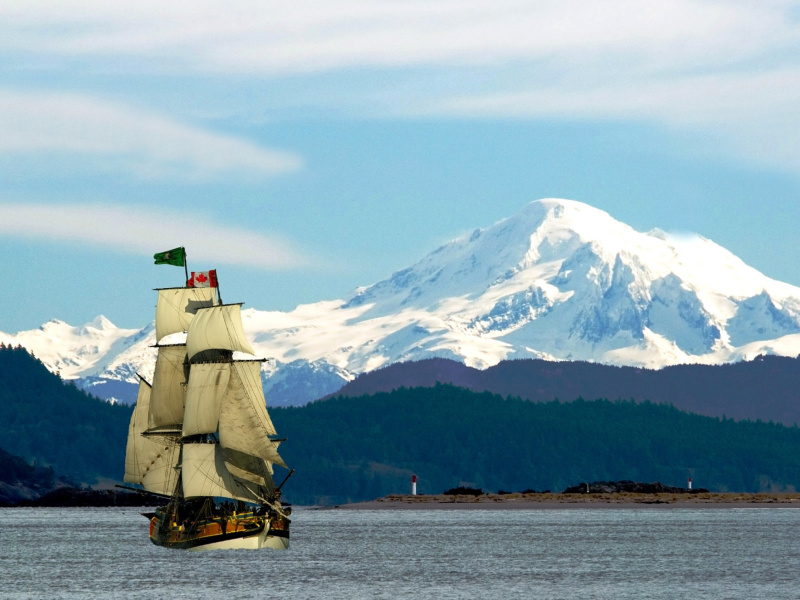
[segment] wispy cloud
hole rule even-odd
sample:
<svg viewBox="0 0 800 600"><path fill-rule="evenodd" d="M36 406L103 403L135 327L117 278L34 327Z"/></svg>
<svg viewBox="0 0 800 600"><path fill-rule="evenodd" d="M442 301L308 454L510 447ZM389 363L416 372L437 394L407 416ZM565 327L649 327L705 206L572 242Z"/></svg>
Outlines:
<svg viewBox="0 0 800 600"><path fill-rule="evenodd" d="M509 92L465 95L433 101L428 108L429 113L479 117L637 121L660 123L677 130L704 131L726 142L730 148L755 162L776 165L800 172L800 133L796 126L800 111L800 66L756 72L673 76L657 79L647 77L625 81L582 81L563 86Z"/></svg>
<svg viewBox="0 0 800 600"><path fill-rule="evenodd" d="M214 224L214 219L142 207L132 208L103 204L54 205L21 203L0 203L0 234L20 237L75 242L105 247L118 251L150 256L156 251L184 245L191 259L212 260L216 263L236 264L271 270L290 269L311 266L314 261L293 248L286 240L244 229Z"/></svg>
<svg viewBox="0 0 800 600"><path fill-rule="evenodd" d="M264 73L309 71L368 66L496 64L509 61L568 60L593 62L614 54L665 66L718 63L725 64L797 43L799 26L791 14L795 2L775 0L756 3L737 0L669 0L644 4L636 0L602 0L590 3L579 0L498 0L489 4L483 0L411 0L404 2L364 0L332 0L323 4L315 0L249 2L243 0L224 3L182 0L165 3L149 0L108 3L96 0L64 0L56 4L42 0L0 5L0 49L19 50L33 56L70 57L76 56L157 57L164 69Z"/></svg>
<svg viewBox="0 0 800 600"><path fill-rule="evenodd" d="M0 153L29 154L51 153L99 157L105 161L104 168L115 164L144 178L172 178L205 181L236 174L252 177L268 176L297 169L301 164L300 158L290 153L267 149L250 142L178 122L170 118L123 104L82 95L64 93L0 90Z"/></svg>
<svg viewBox="0 0 800 600"><path fill-rule="evenodd" d="M330 105L368 116L445 116L592 119L636 119L685 130L704 130L725 140L740 153L795 170L800 169L800 131L797 124L797 74L800 70L800 5L794 0L668 0L646 3L636 0L494 0L410 0L403 2L367 0L235 1L223 3L199 0L103 2L99 0L30 1L0 4L0 52L44 69L131 71L242 78L252 81L301 75L311 82L293 98L283 98L284 106ZM235 161L263 171L289 168L277 158L247 148L230 153ZM180 160L195 165L214 165L215 152L200 152L201 156ZM348 92L347 83L354 72L362 73L365 85ZM155 144L137 152L148 157L158 152ZM145 166L155 169L160 161L151 160Z"/></svg>

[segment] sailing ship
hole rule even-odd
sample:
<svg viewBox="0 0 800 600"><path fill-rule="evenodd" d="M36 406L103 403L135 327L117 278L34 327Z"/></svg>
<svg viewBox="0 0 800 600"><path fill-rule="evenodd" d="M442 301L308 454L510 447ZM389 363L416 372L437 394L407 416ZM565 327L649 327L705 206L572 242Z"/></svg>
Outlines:
<svg viewBox="0 0 800 600"><path fill-rule="evenodd" d="M137 401L131 418L126 450L125 483L140 484L145 491L164 496L166 504L145 515L150 519L150 539L156 545L181 549L265 548L288 549L291 507L281 504L281 488L293 471L276 487L273 478L273 465L287 467L277 451L280 441L266 408L261 379L261 359L249 360L234 359L234 352L255 355L242 327L241 304L222 304L215 278L197 277L207 285L200 288L193 272L190 280L187 269L187 287L158 289L155 326L157 354L152 383L140 376ZM165 337L186 331L186 343L160 343Z"/></svg>

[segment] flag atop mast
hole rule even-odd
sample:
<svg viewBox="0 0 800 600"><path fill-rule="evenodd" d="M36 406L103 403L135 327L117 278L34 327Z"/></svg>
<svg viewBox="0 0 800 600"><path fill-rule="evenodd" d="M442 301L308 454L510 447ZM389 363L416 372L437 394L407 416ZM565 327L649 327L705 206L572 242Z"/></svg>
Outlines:
<svg viewBox="0 0 800 600"><path fill-rule="evenodd" d="M163 264L169 264L175 266L185 266L186 262L186 253L184 247L179 247L170 250L154 254L155 263L156 265Z"/></svg>
<svg viewBox="0 0 800 600"><path fill-rule="evenodd" d="M167 264L175 266L184 266L187 281L189 279L188 272L188 268L186 260L186 254L185 247L179 247L166 251L154 254L155 265Z"/></svg>
<svg viewBox="0 0 800 600"><path fill-rule="evenodd" d="M191 272L191 277L188 278L187 287L218 287L216 270L208 270L210 271L195 272Z"/></svg>

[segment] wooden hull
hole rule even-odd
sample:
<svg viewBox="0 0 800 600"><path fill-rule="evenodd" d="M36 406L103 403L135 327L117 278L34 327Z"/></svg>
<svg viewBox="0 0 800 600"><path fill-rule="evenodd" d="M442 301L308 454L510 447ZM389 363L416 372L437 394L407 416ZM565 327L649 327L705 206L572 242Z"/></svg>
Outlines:
<svg viewBox="0 0 800 600"><path fill-rule="evenodd" d="M176 549L195 550L238 549L287 549L289 545L289 520L278 517L260 516L251 513L246 513L225 519L217 518L195 523L182 524L165 522L163 513L157 512L150 520L150 540L157 545Z"/></svg>

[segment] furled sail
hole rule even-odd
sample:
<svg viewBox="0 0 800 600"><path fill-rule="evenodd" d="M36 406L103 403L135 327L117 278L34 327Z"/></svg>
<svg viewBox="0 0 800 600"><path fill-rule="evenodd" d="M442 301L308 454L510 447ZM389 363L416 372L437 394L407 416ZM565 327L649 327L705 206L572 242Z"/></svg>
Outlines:
<svg viewBox="0 0 800 600"><path fill-rule="evenodd" d="M182 433L183 437L199 434L216 432L218 427L220 407L220 403L227 389L229 383L231 363L202 363L192 365L187 388Z"/></svg>
<svg viewBox="0 0 800 600"><path fill-rule="evenodd" d="M187 349L190 360L200 353L210 349L238 351L250 354L255 353L244 332L241 316L241 304L227 304L198 309L188 328L187 335Z"/></svg>
<svg viewBox="0 0 800 600"><path fill-rule="evenodd" d="M183 287L181 288L173 288L159 289L156 310L156 340L160 341L164 336L174 333L186 331L197 310L201 308L213 306L216 302L216 288L193 288Z"/></svg>
<svg viewBox="0 0 800 600"><path fill-rule="evenodd" d="M182 483L184 497L224 497L251 502L259 502L267 499L255 492L251 487L240 484L229 471L226 465L222 451L218 444L196 443L184 443L183 447L182 470Z"/></svg>
<svg viewBox="0 0 800 600"><path fill-rule="evenodd" d="M126 451L124 482L142 484L146 490L161 494L171 494L175 487L177 475L175 468L179 457L179 449L175 439L162 436L143 436L142 433L148 428L148 416L151 392L151 386L145 380L140 378L139 390L135 407L130 421Z"/></svg>
<svg viewBox="0 0 800 600"><path fill-rule="evenodd" d="M167 426L180 426L183 420L186 388L186 348L183 344L158 347L158 354L155 367L149 410L148 425L149 429Z"/></svg>
<svg viewBox="0 0 800 600"><path fill-rule="evenodd" d="M276 431L267 412L261 379L259 361L237 361L231 364L231 372L228 390L220 408L219 427L219 440L223 449L236 451L246 455L251 455L281 466L287 467L277 451L277 443L269 439L268 435L275 435Z"/></svg>

